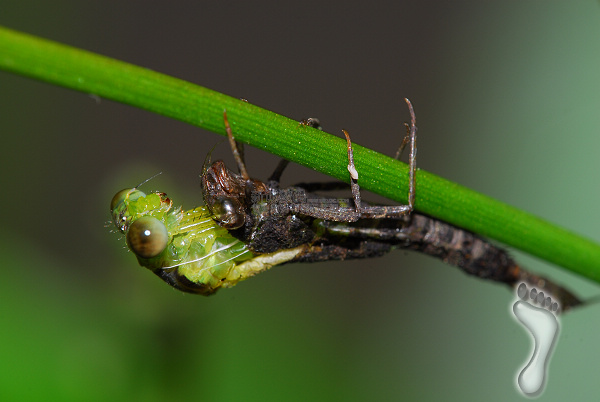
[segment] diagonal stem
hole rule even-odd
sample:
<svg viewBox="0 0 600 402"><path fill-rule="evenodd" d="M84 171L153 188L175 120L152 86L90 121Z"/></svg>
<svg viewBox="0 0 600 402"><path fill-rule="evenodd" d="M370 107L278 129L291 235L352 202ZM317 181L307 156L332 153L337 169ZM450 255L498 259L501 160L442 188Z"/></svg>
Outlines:
<svg viewBox="0 0 600 402"><path fill-rule="evenodd" d="M180 120L225 136L222 111L226 110L236 139L344 181L348 181L346 145L344 140L229 96L157 72L37 37L0 27L0 69L127 104ZM418 170L416 177L416 193L415 208L421 212L514 247L600 283L600 245L530 214L422 170ZM409 170L408 165L355 144L354 157L361 176L361 187L402 203L406 203Z"/></svg>

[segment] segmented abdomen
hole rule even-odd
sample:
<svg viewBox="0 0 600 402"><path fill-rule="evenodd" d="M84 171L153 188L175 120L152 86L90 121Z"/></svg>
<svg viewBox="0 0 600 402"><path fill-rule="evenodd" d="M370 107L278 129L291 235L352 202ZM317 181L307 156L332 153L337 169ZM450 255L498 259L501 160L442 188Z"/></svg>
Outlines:
<svg viewBox="0 0 600 402"><path fill-rule="evenodd" d="M497 247L488 241L468 231L460 229L445 222L428 217L424 215L414 214L411 223L401 230L410 240L405 248L423 252L441 259L447 263L462 268L466 273L486 279L507 283L513 285L517 279L518 266L505 250Z"/></svg>

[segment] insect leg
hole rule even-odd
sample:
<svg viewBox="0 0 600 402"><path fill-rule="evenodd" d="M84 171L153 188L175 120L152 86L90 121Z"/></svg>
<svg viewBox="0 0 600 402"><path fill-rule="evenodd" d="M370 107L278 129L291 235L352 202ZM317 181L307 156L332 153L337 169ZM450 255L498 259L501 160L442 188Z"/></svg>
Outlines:
<svg viewBox="0 0 600 402"><path fill-rule="evenodd" d="M351 141L349 134L344 129L343 131L348 143L348 168L351 178L351 188L356 209L361 218L380 218L397 217L409 215L414 208L415 192L416 154L417 150L416 145L416 118L412 104L407 98L405 98L411 117L411 123L408 127L408 137L410 141L411 149L409 159L409 180L408 205L393 206L389 207L377 206L362 206L360 192L360 188L358 184L358 173L354 165ZM403 143L407 140L405 136Z"/></svg>
<svg viewBox="0 0 600 402"><path fill-rule="evenodd" d="M414 179L416 168L416 119L413 107L409 100L405 99L409 107L411 118L411 124L405 123L407 132L403 139L401 144L395 156L397 160L407 145L411 143L411 173L412 191L409 186L409 203L414 206ZM294 184L293 187L299 187L304 189L308 192L344 190L348 187L348 183L335 181L329 182L319 182L309 183L303 182ZM288 161L282 160L273 174L269 179L277 181L280 176ZM313 118L301 120L299 124L310 126L314 128L321 129L319 121ZM350 143L349 155L349 159L354 159ZM280 165L284 165L283 169ZM348 140L349 135L346 136Z"/></svg>
<svg viewBox="0 0 600 402"><path fill-rule="evenodd" d="M229 124L226 111L224 111L223 114L225 127L231 149L237 164L240 173L245 180L249 180L250 178L247 172L244 160L243 153L243 148L241 144L235 141L231 128Z"/></svg>
<svg viewBox="0 0 600 402"><path fill-rule="evenodd" d="M412 212L415 198L416 147L416 118L412 105L408 99L405 99L408 105L411 116L411 123L409 127L409 137L411 145L409 176L409 180L408 205L390 206L374 206L362 205L360 193L360 188L357 182L358 178L358 173L354 165L352 143L349 135L347 131L343 130L347 140L348 162L348 168L351 178L351 189L353 196L354 208L345 206L341 204L333 205L311 205L300 203L294 205L293 211L317 218L340 222L355 222L360 219L365 218L371 219L390 218L396 218L408 216Z"/></svg>
<svg viewBox="0 0 600 402"><path fill-rule="evenodd" d="M281 159L276 168L269 178L268 181L274 181L278 183L280 182L280 179L282 174L284 170L288 165L289 164L289 160L283 159Z"/></svg>
<svg viewBox="0 0 600 402"><path fill-rule="evenodd" d="M404 137L394 157L394 159L399 159L406 146L410 142L410 138L411 128L409 124L405 122L404 124L406 128L407 132L407 133Z"/></svg>
<svg viewBox="0 0 600 402"><path fill-rule="evenodd" d="M284 170L288 165L289 161L285 159L281 159L277 166L275 170L269 178L268 181L274 181L279 183L282 174ZM322 129L320 122L317 118L306 118L308 119L303 119L299 121L299 126L305 126L314 128L319 130L323 130Z"/></svg>
<svg viewBox="0 0 600 402"><path fill-rule="evenodd" d="M398 160L400 157L403 151L408 144L410 140L410 135L409 137L410 130L409 132L410 129L409 125L406 123L404 123L409 133L403 138L402 142L397 151L394 157L394 159Z"/></svg>

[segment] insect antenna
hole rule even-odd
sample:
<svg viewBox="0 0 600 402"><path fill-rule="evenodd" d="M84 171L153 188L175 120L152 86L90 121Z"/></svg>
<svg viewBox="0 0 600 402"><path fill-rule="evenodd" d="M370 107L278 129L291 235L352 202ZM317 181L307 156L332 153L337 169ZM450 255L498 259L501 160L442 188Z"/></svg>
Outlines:
<svg viewBox="0 0 600 402"><path fill-rule="evenodd" d="M133 189L136 189L140 187L148 182L153 179L162 174L164 172L160 172L156 174L145 180L139 184L134 187Z"/></svg>

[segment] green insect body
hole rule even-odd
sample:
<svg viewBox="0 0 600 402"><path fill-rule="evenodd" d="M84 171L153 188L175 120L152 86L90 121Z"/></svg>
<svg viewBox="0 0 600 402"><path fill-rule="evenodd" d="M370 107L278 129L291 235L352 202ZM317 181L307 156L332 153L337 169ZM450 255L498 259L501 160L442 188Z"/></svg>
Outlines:
<svg viewBox="0 0 600 402"><path fill-rule="evenodd" d="M243 243L217 224L205 206L186 211L174 206L165 193L151 193L147 195L136 189L126 189L117 193L111 203L111 214L116 227L125 234L128 247L137 257L139 264L149 269L169 284L183 291L208 295L223 287L230 287L245 279L276 265L291 260L300 252L300 248L289 250L284 250L269 254L255 255Z"/></svg>

